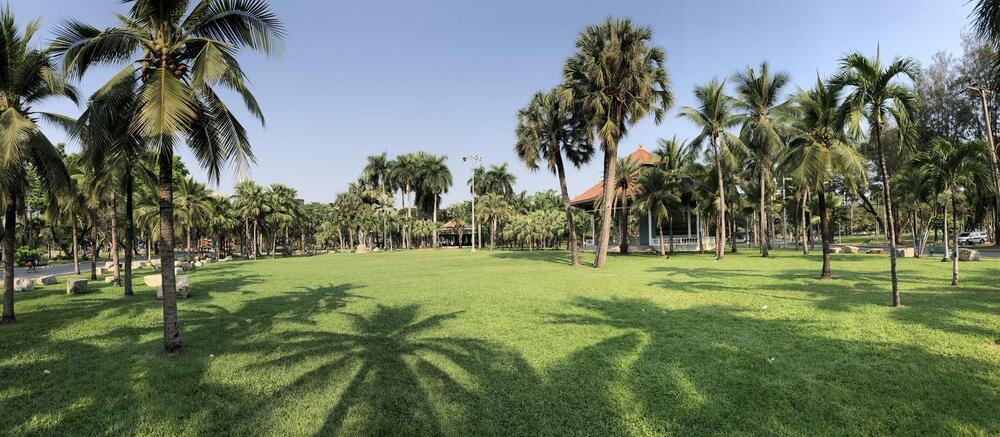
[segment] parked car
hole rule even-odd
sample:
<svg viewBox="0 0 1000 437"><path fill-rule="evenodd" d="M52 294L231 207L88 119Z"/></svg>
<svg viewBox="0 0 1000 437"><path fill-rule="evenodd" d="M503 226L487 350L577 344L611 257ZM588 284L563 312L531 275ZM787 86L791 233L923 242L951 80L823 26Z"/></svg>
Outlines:
<svg viewBox="0 0 1000 437"><path fill-rule="evenodd" d="M981 231L971 231L960 233L958 237L958 243L961 245L970 245L983 244L987 241L987 237L985 232Z"/></svg>

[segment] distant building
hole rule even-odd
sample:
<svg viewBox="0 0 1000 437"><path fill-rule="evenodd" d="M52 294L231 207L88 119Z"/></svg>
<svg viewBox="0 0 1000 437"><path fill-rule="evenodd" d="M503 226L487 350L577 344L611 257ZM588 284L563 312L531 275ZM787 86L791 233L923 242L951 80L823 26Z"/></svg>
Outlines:
<svg viewBox="0 0 1000 437"><path fill-rule="evenodd" d="M683 214L675 215L673 226L673 242L675 251L689 251L698 249L698 233L700 217L693 211L688 210ZM599 200L603 195L603 180L601 180L571 200L571 204L576 207L592 213L590 238L583 238L583 245L585 249L593 249L595 245L594 239L598 232L596 225L596 217L600 217L600 211L596 210L596 206ZM649 211L643 211L638 218L638 239L632 238L629 242L630 250L646 251L659 249L658 233L655 227L656 223ZM637 149L628 155L626 159L639 162L643 167L650 167L656 165L659 159L655 154L649 152L639 145ZM620 240L616 231L620 225L621 213L620 204L615 206L612 227L612 240L609 246L609 251L618 251L620 244ZM663 235L665 240L669 238L670 233L669 224L664 219L663 228ZM705 249L714 248L714 238L704 240ZM630 209L632 202L636 199L630 199ZM665 247L669 241L664 241Z"/></svg>

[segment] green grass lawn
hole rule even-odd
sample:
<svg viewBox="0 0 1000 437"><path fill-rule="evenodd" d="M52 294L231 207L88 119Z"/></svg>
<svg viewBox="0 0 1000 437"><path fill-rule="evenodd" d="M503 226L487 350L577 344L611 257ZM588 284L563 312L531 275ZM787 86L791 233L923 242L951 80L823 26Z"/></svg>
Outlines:
<svg viewBox="0 0 1000 437"><path fill-rule="evenodd" d="M67 296L63 284L17 294L18 324L0 328L0 434L107 435L156 434L246 435L363 434L529 435L780 434L1000 435L1000 262L962 263L963 286L949 287L950 265L934 259L900 259L903 308L889 308L888 257L871 255L834 255L834 281L818 282L819 259L779 250L771 259L756 258L749 249L718 263L708 255L680 255L666 261L649 255L612 256L605 271L566 266L566 253L480 252L451 251L338 255L213 264L191 274L192 298L179 303L184 353L174 358L161 356L161 305L139 279L138 295L129 299L105 284L86 295Z"/></svg>

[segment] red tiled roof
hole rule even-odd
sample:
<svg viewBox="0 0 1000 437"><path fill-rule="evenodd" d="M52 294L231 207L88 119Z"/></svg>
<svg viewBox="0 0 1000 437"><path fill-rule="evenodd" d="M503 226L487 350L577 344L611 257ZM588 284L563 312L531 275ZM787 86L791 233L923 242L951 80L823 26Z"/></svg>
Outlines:
<svg viewBox="0 0 1000 437"><path fill-rule="evenodd" d="M571 205L586 204L592 202L598 198L603 194L603 179L571 200ZM654 165L658 160L657 156L645 150L641 144L637 149L628 155L626 159L639 162L644 165Z"/></svg>

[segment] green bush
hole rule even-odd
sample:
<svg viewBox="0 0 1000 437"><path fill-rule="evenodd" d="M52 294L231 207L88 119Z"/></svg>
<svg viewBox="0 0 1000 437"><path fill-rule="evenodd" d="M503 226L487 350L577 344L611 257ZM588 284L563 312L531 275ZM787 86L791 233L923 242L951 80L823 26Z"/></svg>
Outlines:
<svg viewBox="0 0 1000 437"><path fill-rule="evenodd" d="M14 259L15 257L15 264L21 266L25 266L29 259L33 259L37 262L41 259L42 251L39 249L33 249L27 246L21 246L16 249Z"/></svg>

